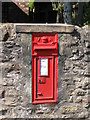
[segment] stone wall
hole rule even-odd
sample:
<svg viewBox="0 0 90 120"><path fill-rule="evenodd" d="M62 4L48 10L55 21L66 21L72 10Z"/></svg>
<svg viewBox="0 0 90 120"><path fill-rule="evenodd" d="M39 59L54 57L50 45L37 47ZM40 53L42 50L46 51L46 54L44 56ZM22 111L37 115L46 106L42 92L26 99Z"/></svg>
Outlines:
<svg viewBox="0 0 90 120"><path fill-rule="evenodd" d="M75 26L74 31L71 33L62 32L58 32L58 58L57 67L58 65L57 72L57 103L42 104L34 105L31 104L31 50L31 33L29 32L20 32L16 30L16 25L12 24L3 24L5 25L0 25L0 65L1 69L0 82L0 118L83 118L87 120L90 118L90 101L89 97L90 87L90 29L87 25L81 28L77 26Z"/></svg>

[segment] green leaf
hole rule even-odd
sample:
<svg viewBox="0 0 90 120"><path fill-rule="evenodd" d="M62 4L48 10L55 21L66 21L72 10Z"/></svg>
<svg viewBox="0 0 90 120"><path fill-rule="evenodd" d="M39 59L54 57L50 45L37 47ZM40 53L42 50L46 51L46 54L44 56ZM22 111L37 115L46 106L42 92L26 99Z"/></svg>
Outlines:
<svg viewBox="0 0 90 120"><path fill-rule="evenodd" d="M34 0L29 0L29 6L32 10L34 4Z"/></svg>

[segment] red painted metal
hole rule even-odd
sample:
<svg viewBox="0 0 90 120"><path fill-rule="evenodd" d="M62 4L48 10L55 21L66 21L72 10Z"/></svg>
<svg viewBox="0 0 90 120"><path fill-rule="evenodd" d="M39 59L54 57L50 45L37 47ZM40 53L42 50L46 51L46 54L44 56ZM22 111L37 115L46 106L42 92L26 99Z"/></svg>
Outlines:
<svg viewBox="0 0 90 120"><path fill-rule="evenodd" d="M56 102L57 98L57 33L32 33L32 46L31 51L32 49L31 53L32 61L32 104L44 103L51 102Z"/></svg>

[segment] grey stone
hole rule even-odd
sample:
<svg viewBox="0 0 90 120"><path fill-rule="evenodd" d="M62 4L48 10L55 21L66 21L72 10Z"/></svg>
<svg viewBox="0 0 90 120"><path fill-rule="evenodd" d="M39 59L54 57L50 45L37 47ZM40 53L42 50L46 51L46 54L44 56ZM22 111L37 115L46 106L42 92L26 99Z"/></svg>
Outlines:
<svg viewBox="0 0 90 120"><path fill-rule="evenodd" d="M6 97L5 96L5 89L1 88L3 89L0 89L0 98Z"/></svg>
<svg viewBox="0 0 90 120"><path fill-rule="evenodd" d="M2 55L1 62L8 62L9 61L9 57L4 55L3 57Z"/></svg>
<svg viewBox="0 0 90 120"><path fill-rule="evenodd" d="M63 114L68 113L72 113L76 112L78 108L76 107L78 106L74 105L71 104L69 105L62 106L62 113L65 113Z"/></svg>
<svg viewBox="0 0 90 120"><path fill-rule="evenodd" d="M9 42L4 43L4 46L8 48L13 48L15 46L15 42L11 41L7 41Z"/></svg>
<svg viewBox="0 0 90 120"><path fill-rule="evenodd" d="M15 70L20 70L20 68L19 64L17 64L13 62L5 62L7 63L3 63L1 64L3 69L4 69L9 72L14 70L17 71Z"/></svg>
<svg viewBox="0 0 90 120"><path fill-rule="evenodd" d="M80 88L79 88L75 90L73 94L75 94L77 96L84 96L85 95L85 91Z"/></svg>
<svg viewBox="0 0 90 120"><path fill-rule="evenodd" d="M90 42L86 42L85 44L86 48L90 48Z"/></svg>
<svg viewBox="0 0 90 120"><path fill-rule="evenodd" d="M13 106L17 105L16 100L15 98L11 97L7 97L3 100L5 101L4 105L8 106L12 105L10 106L14 105Z"/></svg>
<svg viewBox="0 0 90 120"><path fill-rule="evenodd" d="M70 96L69 101L69 102L73 102L73 96Z"/></svg>
<svg viewBox="0 0 90 120"><path fill-rule="evenodd" d="M76 89L77 88L82 88L82 82L75 82Z"/></svg>
<svg viewBox="0 0 90 120"><path fill-rule="evenodd" d="M2 81L2 85L5 86L13 86L13 81L15 81L11 78L3 78Z"/></svg>
<svg viewBox="0 0 90 120"><path fill-rule="evenodd" d="M87 69L86 67L84 75L89 77L90 75L90 66L87 66Z"/></svg>
<svg viewBox="0 0 90 120"><path fill-rule="evenodd" d="M72 61L65 61L65 69L68 70L73 68L73 66Z"/></svg>
<svg viewBox="0 0 90 120"><path fill-rule="evenodd" d="M73 32L74 28L74 26L73 25L63 24L38 24L38 27L37 24L15 24L16 26L16 32L64 32L68 33Z"/></svg>
<svg viewBox="0 0 90 120"><path fill-rule="evenodd" d="M74 56L70 58L71 60L76 61L74 60L79 60L79 55L78 57L75 53Z"/></svg>
<svg viewBox="0 0 90 120"><path fill-rule="evenodd" d="M74 54L78 53L78 49L73 49L75 50L72 50L73 55Z"/></svg>
<svg viewBox="0 0 90 120"><path fill-rule="evenodd" d="M87 54L89 54L90 56L90 50L88 49L84 49L84 53Z"/></svg>
<svg viewBox="0 0 90 120"><path fill-rule="evenodd" d="M82 118L86 119L84 118L88 119L88 112L81 112L78 116L78 117L84 119Z"/></svg>
<svg viewBox="0 0 90 120"><path fill-rule="evenodd" d="M85 53L84 57L84 59L86 62L90 62L90 55L86 55Z"/></svg>
<svg viewBox="0 0 90 120"><path fill-rule="evenodd" d="M37 114L43 114L45 112L41 110L37 110L36 113Z"/></svg>
<svg viewBox="0 0 90 120"><path fill-rule="evenodd" d="M87 88L88 90L90 83L88 79L86 81L86 78L82 85L83 90L84 89Z"/></svg>
<svg viewBox="0 0 90 120"><path fill-rule="evenodd" d="M82 101L82 97L80 96L76 98L75 102L77 103L81 103Z"/></svg>

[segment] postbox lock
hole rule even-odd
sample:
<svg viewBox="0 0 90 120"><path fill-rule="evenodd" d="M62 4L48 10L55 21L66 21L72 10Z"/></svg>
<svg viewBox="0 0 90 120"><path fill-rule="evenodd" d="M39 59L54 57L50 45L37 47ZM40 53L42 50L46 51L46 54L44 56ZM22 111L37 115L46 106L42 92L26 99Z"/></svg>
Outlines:
<svg viewBox="0 0 90 120"><path fill-rule="evenodd" d="M43 78L39 80L39 84L45 84L46 83L46 79L44 78Z"/></svg>

